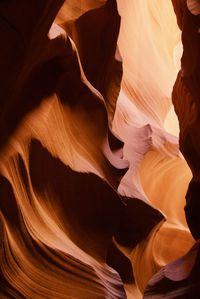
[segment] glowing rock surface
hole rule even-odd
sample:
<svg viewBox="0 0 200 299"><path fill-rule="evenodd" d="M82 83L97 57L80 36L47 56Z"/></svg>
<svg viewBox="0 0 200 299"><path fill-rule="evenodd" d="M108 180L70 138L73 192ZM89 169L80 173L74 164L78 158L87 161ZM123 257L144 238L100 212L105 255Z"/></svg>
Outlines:
<svg viewBox="0 0 200 299"><path fill-rule="evenodd" d="M1 235L0 290L1 298L25 298L29 299L56 298L70 299L129 298L184 298L199 293L198 258L200 229L198 217L199 175L200 148L198 138L199 130L199 33L199 1L133 0L91 0L77 1L47 0L43 1L9 0L0 2L1 49L0 58L1 69L0 76L1 83L0 94L1 107L0 116L0 221ZM187 200L186 217L184 212L185 196ZM179 142L184 156L179 152Z"/></svg>

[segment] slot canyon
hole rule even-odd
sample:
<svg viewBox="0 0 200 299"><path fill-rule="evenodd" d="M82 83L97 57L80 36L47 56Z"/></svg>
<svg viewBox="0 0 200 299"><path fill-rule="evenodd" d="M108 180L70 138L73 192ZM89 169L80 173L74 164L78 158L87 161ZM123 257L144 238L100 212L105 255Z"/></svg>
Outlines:
<svg viewBox="0 0 200 299"><path fill-rule="evenodd" d="M200 299L200 47L200 0L0 0L0 7L0 101L1 105L0 114L0 299L126 299Z"/></svg>

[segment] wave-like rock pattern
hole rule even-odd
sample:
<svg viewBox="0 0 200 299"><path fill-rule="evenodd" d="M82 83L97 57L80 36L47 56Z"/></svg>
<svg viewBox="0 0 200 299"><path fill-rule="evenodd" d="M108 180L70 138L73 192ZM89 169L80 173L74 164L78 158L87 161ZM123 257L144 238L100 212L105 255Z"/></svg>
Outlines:
<svg viewBox="0 0 200 299"><path fill-rule="evenodd" d="M150 280L145 292L144 298L199 298L200 294L199 281L199 238L200 234L199 219L198 215L199 211L199 138L199 99L200 93L199 86L199 76L200 72L199 65L199 51L200 47L199 30L200 21L199 16L199 1L180 1L172 0L177 18L177 22L182 32L183 54L181 60L181 69L178 75L173 89L172 98L179 121L180 127L180 148L190 168L192 173L186 194L186 201L185 212L187 223L194 238L198 241L186 255L174 262L167 265Z"/></svg>
<svg viewBox="0 0 200 299"><path fill-rule="evenodd" d="M199 22L197 1L171 1L161 0L134 1L130 0L89 0L79 1L47 0L43 1L9 0L0 2L1 49L0 98L2 108L0 114L0 221L1 225L0 298L79 298L83 299L114 298L153 298L157 296L179 297L186 293L194 294L198 289L198 247L192 237L199 238L199 230L197 213L199 188L198 175L199 147L195 137L198 133L199 59ZM180 127L180 147L192 171L192 175L179 150L179 141L171 122L178 123L173 110L171 98L173 88L172 98ZM180 57L180 33L177 23L182 31L183 51L181 70L177 76ZM187 191L186 220L184 213L184 198ZM184 276L185 264L188 271ZM187 43L189 38L193 48ZM193 181L189 183L193 174ZM177 278L175 272L180 273Z"/></svg>

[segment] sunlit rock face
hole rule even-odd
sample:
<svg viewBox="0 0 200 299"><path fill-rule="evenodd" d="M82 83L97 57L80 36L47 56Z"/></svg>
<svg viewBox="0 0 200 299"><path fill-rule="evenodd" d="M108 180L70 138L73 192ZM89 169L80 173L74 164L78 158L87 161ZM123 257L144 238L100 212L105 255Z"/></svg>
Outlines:
<svg viewBox="0 0 200 299"><path fill-rule="evenodd" d="M185 293L192 298L198 293L199 261L199 237L198 204L199 188L199 122L199 1L133 0L68 0L25 1L9 0L0 2L1 51L0 126L0 212L1 232L0 293L2 298L51 298L78 298L83 299L116 298L185 298ZM184 212L186 195L187 205Z"/></svg>
<svg viewBox="0 0 200 299"><path fill-rule="evenodd" d="M187 223L193 236L197 241L190 251L183 257L167 265L161 270L150 280L146 289L144 298L199 298L200 294L199 281L199 240L200 234L199 215L198 217L200 207L199 202L200 187L199 178L199 154L200 150L199 143L199 101L200 91L199 87L200 79L199 57L200 43L199 33L200 23L199 15L200 11L200 5L199 1L180 1L172 0L177 18L177 22L182 32L183 54L181 60L181 69L179 72L173 89L172 98L176 113L179 119L180 131L179 139L181 152L182 152L192 172L192 179L189 184L186 194L186 201L185 212Z"/></svg>

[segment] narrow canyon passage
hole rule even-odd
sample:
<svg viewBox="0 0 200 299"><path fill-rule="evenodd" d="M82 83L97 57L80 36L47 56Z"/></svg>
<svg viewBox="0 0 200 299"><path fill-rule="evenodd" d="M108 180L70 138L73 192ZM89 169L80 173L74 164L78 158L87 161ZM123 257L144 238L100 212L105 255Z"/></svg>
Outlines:
<svg viewBox="0 0 200 299"><path fill-rule="evenodd" d="M0 99L1 103L0 120L0 298L33 299L100 299L183 298L200 299L199 249L200 223L199 217L200 205L200 115L199 111L200 85L200 0L43 0L2 0L0 4L1 49L0 54Z"/></svg>

